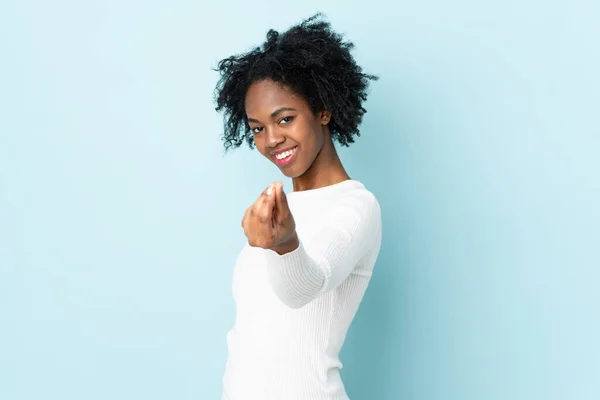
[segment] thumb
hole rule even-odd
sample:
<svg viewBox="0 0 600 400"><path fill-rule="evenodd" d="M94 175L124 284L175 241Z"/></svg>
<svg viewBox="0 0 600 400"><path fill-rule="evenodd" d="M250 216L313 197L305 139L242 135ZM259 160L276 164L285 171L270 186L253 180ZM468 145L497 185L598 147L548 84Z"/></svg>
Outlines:
<svg viewBox="0 0 600 400"><path fill-rule="evenodd" d="M276 186L275 184L271 184L269 188L267 190L267 197L265 201L266 202L266 206L270 211L274 210L276 203L275 205L276 199Z"/></svg>
<svg viewBox="0 0 600 400"><path fill-rule="evenodd" d="M289 212L289 208L287 200L287 198L284 191L283 190L283 182L278 182L276 185L276 206L279 212L279 215L285 215Z"/></svg>

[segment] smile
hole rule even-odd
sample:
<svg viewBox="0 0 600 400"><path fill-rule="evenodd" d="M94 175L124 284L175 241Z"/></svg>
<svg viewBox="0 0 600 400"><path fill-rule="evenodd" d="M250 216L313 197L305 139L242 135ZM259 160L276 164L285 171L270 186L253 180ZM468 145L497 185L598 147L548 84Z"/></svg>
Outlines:
<svg viewBox="0 0 600 400"><path fill-rule="evenodd" d="M289 164L293 159L297 149L297 146L293 148L274 155L275 163L280 166L283 166Z"/></svg>

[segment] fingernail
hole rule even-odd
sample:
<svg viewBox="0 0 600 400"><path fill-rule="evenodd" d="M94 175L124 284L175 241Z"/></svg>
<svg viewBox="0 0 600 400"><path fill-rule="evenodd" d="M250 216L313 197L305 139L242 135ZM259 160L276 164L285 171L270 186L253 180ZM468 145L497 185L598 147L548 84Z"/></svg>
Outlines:
<svg viewBox="0 0 600 400"><path fill-rule="evenodd" d="M269 186L267 190L267 195L271 195L273 190L272 188L273 186L272 184L270 185Z"/></svg>

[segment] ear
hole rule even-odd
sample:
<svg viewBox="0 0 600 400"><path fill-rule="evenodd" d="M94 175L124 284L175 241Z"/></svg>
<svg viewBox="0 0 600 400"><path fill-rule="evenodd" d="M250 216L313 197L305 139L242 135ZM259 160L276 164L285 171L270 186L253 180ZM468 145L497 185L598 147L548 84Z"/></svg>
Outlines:
<svg viewBox="0 0 600 400"><path fill-rule="evenodd" d="M326 125L330 122L331 118L331 113L327 111L321 111L319 114L320 121L322 125Z"/></svg>

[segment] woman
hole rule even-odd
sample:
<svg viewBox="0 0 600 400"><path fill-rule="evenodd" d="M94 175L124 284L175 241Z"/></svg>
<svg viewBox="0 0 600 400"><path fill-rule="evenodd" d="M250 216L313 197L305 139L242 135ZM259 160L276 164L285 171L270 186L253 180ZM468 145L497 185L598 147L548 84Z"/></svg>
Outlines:
<svg viewBox="0 0 600 400"><path fill-rule="evenodd" d="M344 41L319 14L281 34L271 29L263 46L249 52L222 60L217 67L221 77L216 89L217 110L225 114L225 133L223 137L226 149L238 147L245 141L278 167L285 176L292 178L294 191L285 195L281 181L270 184L244 214L242 224L248 242L237 259L233 279L233 292L237 313L234 327L227 336L229 356L223 381L223 400L241 400L348 399L339 372L341 365L338 356L348 329L368 284L381 245L381 217L378 202L362 183L351 179L344 168L334 146L334 141L347 146L359 135L358 127L366 110L361 106L366 99L369 81L377 77L364 74L350 54L352 44Z"/></svg>

